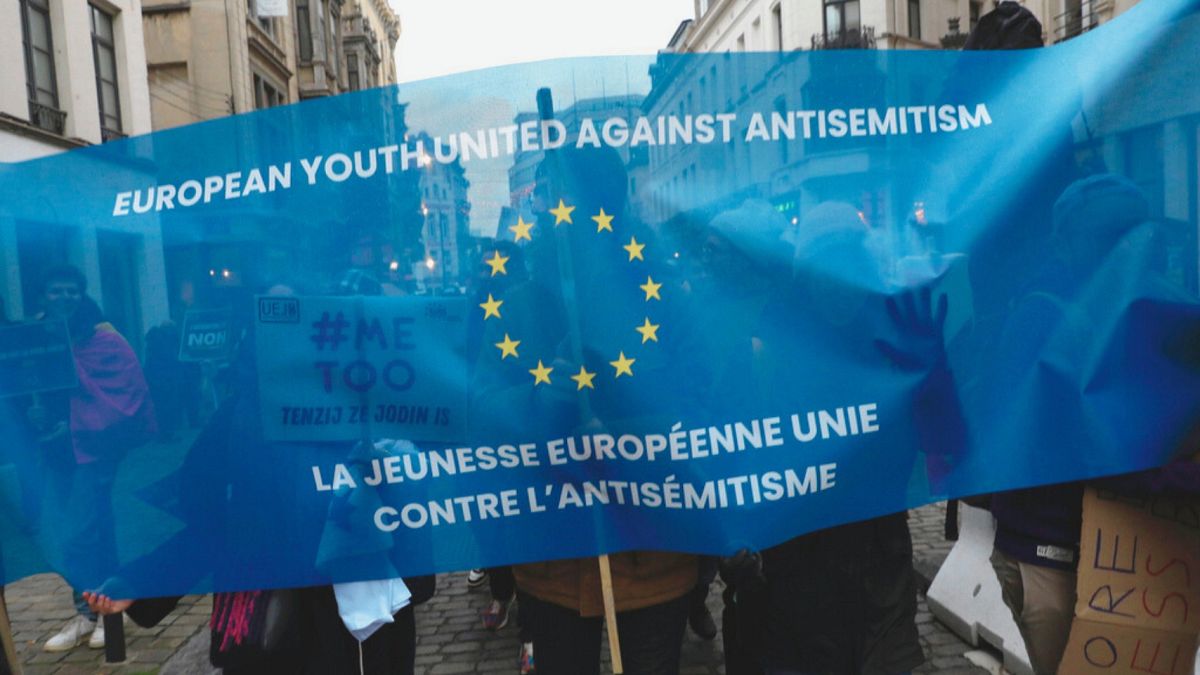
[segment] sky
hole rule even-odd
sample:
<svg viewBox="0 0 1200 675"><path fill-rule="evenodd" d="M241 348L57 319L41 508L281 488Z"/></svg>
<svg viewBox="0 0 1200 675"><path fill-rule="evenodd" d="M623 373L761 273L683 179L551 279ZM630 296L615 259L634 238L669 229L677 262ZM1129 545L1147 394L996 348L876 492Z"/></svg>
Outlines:
<svg viewBox="0 0 1200 675"><path fill-rule="evenodd" d="M652 55L666 44L681 21L693 16L693 0L476 0L388 0L401 19L401 34L396 52L399 82L406 82L491 66L573 56L633 54Z"/></svg>

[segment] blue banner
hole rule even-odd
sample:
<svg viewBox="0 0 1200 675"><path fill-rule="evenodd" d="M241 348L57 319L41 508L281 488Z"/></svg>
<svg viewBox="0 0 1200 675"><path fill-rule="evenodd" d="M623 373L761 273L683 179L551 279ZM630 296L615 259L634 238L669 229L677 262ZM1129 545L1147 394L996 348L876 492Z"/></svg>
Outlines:
<svg viewBox="0 0 1200 675"><path fill-rule="evenodd" d="M118 597L308 585L648 549L722 554L943 499L1153 468L1182 453L1200 405L1197 197L1199 3L1157 0L1075 40L1044 49L1006 52L815 51L573 59L495 69L305 102L112 142L0 169L0 231L19 245L42 231L80 245L31 247L18 255L24 317L66 321L79 380L74 388L34 394L0 381L0 452L0 553L5 581L49 569ZM220 317L232 357L181 362L178 325L200 310Z"/></svg>

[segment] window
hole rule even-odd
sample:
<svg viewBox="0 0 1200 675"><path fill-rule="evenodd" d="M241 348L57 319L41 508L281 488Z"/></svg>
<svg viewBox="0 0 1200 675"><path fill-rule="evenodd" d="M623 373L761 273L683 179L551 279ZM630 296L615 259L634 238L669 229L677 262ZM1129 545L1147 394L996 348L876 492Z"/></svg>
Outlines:
<svg viewBox="0 0 1200 675"><path fill-rule="evenodd" d="M969 4L969 31L974 31L980 19L982 8L982 0L972 0Z"/></svg>
<svg viewBox="0 0 1200 675"><path fill-rule="evenodd" d="M326 15L321 0L310 0L313 11L312 13L316 21L315 29L312 31L313 41L312 53L323 61L327 61L328 57L325 33L326 29Z"/></svg>
<svg viewBox="0 0 1200 675"><path fill-rule="evenodd" d="M297 36L298 48L300 60L307 62L312 60L313 48L309 9L309 0L295 0Z"/></svg>
<svg viewBox="0 0 1200 675"><path fill-rule="evenodd" d="M263 109L277 106L285 103L285 97L280 88L276 86L268 80L256 73L253 78L255 93L255 101L256 109Z"/></svg>
<svg viewBox="0 0 1200 675"><path fill-rule="evenodd" d="M27 78L27 92L30 103L30 121L37 126L59 133L63 132L65 117L58 109L59 103L56 81L49 6L48 0L20 0L24 52Z"/></svg>
<svg viewBox="0 0 1200 675"><path fill-rule="evenodd" d="M362 88L360 79L359 68L359 59L357 55L348 53L346 56L348 89L351 91L357 91Z"/></svg>
<svg viewBox="0 0 1200 675"><path fill-rule="evenodd" d="M908 33L911 38L917 39L921 39L921 23L920 0L908 0Z"/></svg>
<svg viewBox="0 0 1200 675"><path fill-rule="evenodd" d="M116 56L113 25L113 17L95 6L89 6L91 18L92 41L101 130L102 134L122 131L117 74Z"/></svg>
<svg viewBox="0 0 1200 675"><path fill-rule="evenodd" d="M274 20L270 17L261 17L258 12L257 5L258 0L247 0L247 10L248 16L255 18L260 27L267 33L274 38L275 37Z"/></svg>
<svg viewBox="0 0 1200 675"><path fill-rule="evenodd" d="M774 41L773 47L781 52L784 48L783 37L783 26L781 9L781 5L777 4L771 10Z"/></svg>
<svg viewBox="0 0 1200 675"><path fill-rule="evenodd" d="M329 61L331 65L332 77L336 84L340 84L340 53L341 45L340 10L336 4L330 2L330 10L331 14L328 30L328 39L327 52Z"/></svg>
<svg viewBox="0 0 1200 675"><path fill-rule="evenodd" d="M786 166L789 161L789 141L785 136L781 135L780 139L774 143L778 146L779 152L779 160L780 166ZM783 95L774 100L774 110L782 117L786 117L788 113L786 99Z"/></svg>
<svg viewBox="0 0 1200 675"><path fill-rule="evenodd" d="M861 29L859 0L825 0L825 35L832 39Z"/></svg>

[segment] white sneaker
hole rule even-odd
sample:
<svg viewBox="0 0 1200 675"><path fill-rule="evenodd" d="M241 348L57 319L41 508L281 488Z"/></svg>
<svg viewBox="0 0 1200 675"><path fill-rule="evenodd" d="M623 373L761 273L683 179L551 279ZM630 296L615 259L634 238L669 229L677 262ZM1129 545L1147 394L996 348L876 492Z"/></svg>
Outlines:
<svg viewBox="0 0 1200 675"><path fill-rule="evenodd" d="M96 623L95 627L88 641L88 647L92 649L101 649L105 647L105 629L103 619L99 619Z"/></svg>
<svg viewBox="0 0 1200 675"><path fill-rule="evenodd" d="M75 615L64 627L60 632L49 639L43 646L43 650L47 652L57 652L68 651L82 642L88 634L96 629L96 624L101 622L95 622L82 615ZM101 641L103 640L102 624L100 625Z"/></svg>
<svg viewBox="0 0 1200 675"><path fill-rule="evenodd" d="M488 572L484 569L473 569L468 572L467 579L467 584L468 588L477 588L483 585L488 580Z"/></svg>

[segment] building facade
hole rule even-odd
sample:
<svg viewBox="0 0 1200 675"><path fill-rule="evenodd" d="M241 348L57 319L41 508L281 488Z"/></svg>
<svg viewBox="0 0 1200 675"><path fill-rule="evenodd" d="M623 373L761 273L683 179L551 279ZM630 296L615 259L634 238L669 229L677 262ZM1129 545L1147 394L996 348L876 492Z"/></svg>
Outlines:
<svg viewBox="0 0 1200 675"><path fill-rule="evenodd" d="M413 272L419 287L426 291L439 294L456 293L465 282L469 266L476 261L467 259L470 248L474 245L470 232L470 203L468 199L469 182L460 161L444 164L427 155L418 160L421 170L419 174L420 208L422 223L420 234L424 250L424 258L413 266ZM433 139L426 134L417 135L427 149L433 147Z"/></svg>
<svg viewBox="0 0 1200 675"><path fill-rule="evenodd" d="M143 14L149 87L152 104L154 128L158 130L297 101L300 94L293 34L295 29L292 16L259 17L254 2L228 2L224 0L144 0Z"/></svg>
<svg viewBox="0 0 1200 675"><path fill-rule="evenodd" d="M400 22L384 0L286 0L282 15L267 15L273 4L260 0L144 0L144 28L153 126L156 130L323 97L395 82L394 50L400 33ZM217 231L194 232L195 223L171 228L165 241L170 302L175 315L195 303L222 297L225 290L251 283L251 277L272 276L293 266L285 261L295 259L297 242L266 236L258 225L273 219L270 213L248 214L243 222L221 223ZM337 264L351 266L364 256L376 264L378 255L354 254ZM383 246L373 238L361 247L369 252ZM394 120L386 120L390 135L399 137Z"/></svg>
<svg viewBox="0 0 1200 675"><path fill-rule="evenodd" d="M693 24L680 51L696 52L763 51L827 48L873 48L934 49L943 46L942 39L957 34L966 36L981 16L995 7L995 0L695 0ZM1022 0L1021 4L1030 10L1042 23L1044 41L1049 44L1073 37L1106 22L1135 4L1137 0Z"/></svg>
<svg viewBox="0 0 1200 675"><path fill-rule="evenodd" d="M695 16L683 22L651 70L653 86L642 109L649 116L676 114L685 109L718 112L734 109L777 110L803 107L808 76L799 69L770 69L782 57L746 58L742 68L724 68L713 58L674 58L680 53L781 52L833 49L939 49L960 47L981 16L995 8L995 0L695 0ZM649 167L640 200L649 205L646 219L658 223L679 212L719 210L724 205L704 201L708 195L729 195L729 200L766 199L795 224L802 218L806 205L832 200L857 204L868 222L903 221L910 205L898 204L885 189L867 193L852 191L862 182L853 180L886 159L880 152L841 143L835 152L816 144L750 147L726 144L657 146L650 149ZM1098 26L1133 5L1137 0L1027 0L1024 4L1040 19L1046 44L1067 39ZM883 72L870 69L855 76L860 86L883 91L887 84ZM788 92L776 99L766 100L767 92ZM775 80L790 76L797 81L782 83ZM764 72L751 72L760 61ZM758 86L771 80L771 87Z"/></svg>
<svg viewBox="0 0 1200 675"><path fill-rule="evenodd" d="M53 0L15 0L0 4L0 63L8 64L0 70L0 162L15 162L43 157L72 149L150 132L152 128L142 27L140 0L96 0L92 2ZM161 230L158 224L118 225L107 222L60 222L48 204L45 218L38 222L0 218L0 291L9 319L32 318L40 312L40 280L50 265L76 264L87 276L90 294L99 301L109 319L138 347L144 332L167 317ZM104 167L96 167L97 175L104 176Z"/></svg>
<svg viewBox="0 0 1200 675"><path fill-rule="evenodd" d="M385 0L348 0L344 9L343 30L343 54L347 91L354 91L397 83L397 74L394 53L400 34L400 21Z"/></svg>

